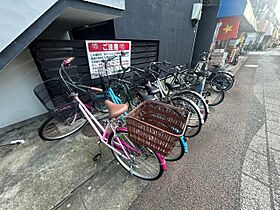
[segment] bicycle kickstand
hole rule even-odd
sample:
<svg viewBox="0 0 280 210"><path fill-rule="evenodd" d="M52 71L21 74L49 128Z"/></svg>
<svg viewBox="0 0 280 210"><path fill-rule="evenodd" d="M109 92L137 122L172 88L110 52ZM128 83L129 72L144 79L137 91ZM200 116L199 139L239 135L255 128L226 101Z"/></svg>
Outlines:
<svg viewBox="0 0 280 210"><path fill-rule="evenodd" d="M131 172L132 170L132 165L131 163L130 170L130 171L126 177L124 181L125 182L129 179L132 174Z"/></svg>
<svg viewBox="0 0 280 210"><path fill-rule="evenodd" d="M98 153L93 157L93 161L99 161L97 160L101 159L101 141L99 141L98 144L99 149L99 153Z"/></svg>

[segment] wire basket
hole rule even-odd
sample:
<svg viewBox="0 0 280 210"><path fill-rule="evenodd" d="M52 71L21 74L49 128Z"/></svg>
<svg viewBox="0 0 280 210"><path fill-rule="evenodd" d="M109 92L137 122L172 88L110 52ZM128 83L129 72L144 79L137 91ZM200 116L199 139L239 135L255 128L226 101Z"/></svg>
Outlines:
<svg viewBox="0 0 280 210"><path fill-rule="evenodd" d="M185 109L175 107L161 102L155 101L146 101L143 102L126 116L126 124L128 131L128 135L130 139L139 145L142 145L147 147L154 151L158 152L164 156L168 156L172 151L180 137L184 134L186 129L189 115L189 112Z"/></svg>
<svg viewBox="0 0 280 210"><path fill-rule="evenodd" d="M58 79L53 79L51 80L47 80L40 84L36 86L33 90L36 96L48 111L53 111L58 108L68 103L72 102L72 100L68 95L67 90L66 90L62 81Z"/></svg>
<svg viewBox="0 0 280 210"><path fill-rule="evenodd" d="M82 113L79 111L78 102L73 102L73 99L70 97L64 84L61 80L57 79L53 79L51 80L47 80L44 82L36 86L33 90L36 96L40 101L43 105L56 120L67 123L71 124L72 121L76 120L81 117L82 117Z"/></svg>

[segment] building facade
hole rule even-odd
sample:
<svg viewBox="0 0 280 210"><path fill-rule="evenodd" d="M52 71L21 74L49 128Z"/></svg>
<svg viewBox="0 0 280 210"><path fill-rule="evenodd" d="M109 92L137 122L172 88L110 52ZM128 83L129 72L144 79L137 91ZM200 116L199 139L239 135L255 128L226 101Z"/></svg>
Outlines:
<svg viewBox="0 0 280 210"><path fill-rule="evenodd" d="M199 42L196 36L199 22L193 26L193 21L191 20L194 3L200 3L200 0L180 0L176 1L170 0L156 0L152 1L146 0L141 1L135 0L82 0L47 0L43 2L32 0L24 0L19 2L14 0L9 2L8 4L0 3L0 10L6 12L1 12L0 25L4 28L12 27L14 29L6 32L1 38L0 67L0 86L2 99L0 102L0 128L37 116L47 112L35 97L32 91L35 86L43 81L35 64L34 59L30 53L28 46L35 40L41 39L68 40L107 40L114 39L137 40L154 40L159 41L159 49L158 53L159 60L168 60L175 64L182 64L191 62L194 50L194 44ZM209 16L205 15L201 18L209 19ZM211 30L209 30L209 35L212 40ZM217 3L215 8L219 7L219 3ZM207 27L207 24L200 28ZM26 13L30 13L25 17ZM20 23L19 27L16 23Z"/></svg>
<svg viewBox="0 0 280 210"><path fill-rule="evenodd" d="M43 81L28 47L30 43L37 38L46 39L71 39L69 32L71 28L109 20L121 16L125 8L125 0L88 0L84 1L76 0L48 0L44 1L28 0L14 1L0 1L0 26L8 30L1 31L0 60L0 88L1 92L0 109L0 128L40 115L46 113L45 109L36 98L33 92L33 88Z"/></svg>

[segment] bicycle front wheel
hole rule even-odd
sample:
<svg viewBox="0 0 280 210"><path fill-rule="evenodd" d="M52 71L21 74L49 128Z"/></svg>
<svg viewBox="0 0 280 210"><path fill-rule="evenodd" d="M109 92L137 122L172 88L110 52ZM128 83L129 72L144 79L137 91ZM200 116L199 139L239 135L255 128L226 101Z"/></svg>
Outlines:
<svg viewBox="0 0 280 210"><path fill-rule="evenodd" d="M71 135L72 134L76 132L84 126L87 122L87 121L81 112L77 107L68 107L69 105L64 106L66 107L61 107L59 108L63 111L59 111L52 116L47 119L41 126L38 131L39 135L40 138L46 141L60 140Z"/></svg>
<svg viewBox="0 0 280 210"><path fill-rule="evenodd" d="M158 179L162 176L163 172L163 166L158 154L155 153L146 147L137 145L130 140L129 140L127 131L116 130L115 136L112 132L109 138L108 143L118 151L125 156L125 151L129 155L129 159L124 158L124 157L116 152L117 151L112 150L113 155L123 168L133 175L141 179L152 181Z"/></svg>

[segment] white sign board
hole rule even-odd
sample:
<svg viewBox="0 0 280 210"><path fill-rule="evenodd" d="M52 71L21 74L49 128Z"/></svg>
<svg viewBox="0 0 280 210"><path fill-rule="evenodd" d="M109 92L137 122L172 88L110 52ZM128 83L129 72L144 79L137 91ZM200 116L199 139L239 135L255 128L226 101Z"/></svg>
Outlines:
<svg viewBox="0 0 280 210"><path fill-rule="evenodd" d="M101 75L106 75L105 72L106 70L108 75L110 75L120 73L121 68L119 58L121 52L125 52L125 56L122 57L122 66L126 68L130 66L131 64L131 42L129 41L118 41L114 40L110 41L108 40L104 41L98 40L86 40L86 45L88 60L90 71L91 77L92 79L97 78ZM105 71L104 63L101 61L112 57L114 56L118 56L116 58L111 61L107 63L107 68Z"/></svg>

